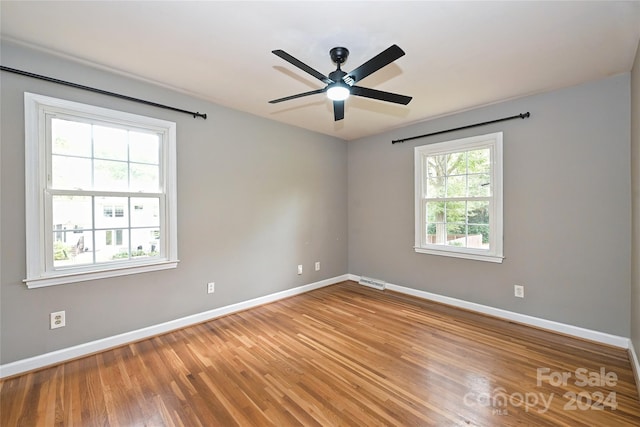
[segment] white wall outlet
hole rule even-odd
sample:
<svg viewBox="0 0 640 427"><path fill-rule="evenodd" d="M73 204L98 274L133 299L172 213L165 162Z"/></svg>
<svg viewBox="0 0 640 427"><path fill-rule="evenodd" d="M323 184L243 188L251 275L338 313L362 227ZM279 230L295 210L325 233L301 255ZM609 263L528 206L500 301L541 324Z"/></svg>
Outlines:
<svg viewBox="0 0 640 427"><path fill-rule="evenodd" d="M215 282L209 282L207 285L207 293L211 294L215 292Z"/></svg>
<svg viewBox="0 0 640 427"><path fill-rule="evenodd" d="M300 275L301 275L303 271L303 267L302 265L298 265L297 270L297 274Z"/></svg>
<svg viewBox="0 0 640 427"><path fill-rule="evenodd" d="M514 285L514 295L515 297L524 298L524 286L522 285Z"/></svg>
<svg viewBox="0 0 640 427"><path fill-rule="evenodd" d="M320 269L320 262L318 261L316 262L315 263L315 271L319 271Z"/></svg>
<svg viewBox="0 0 640 427"><path fill-rule="evenodd" d="M57 311L59 312L54 312L50 313L50 329L54 329L59 328L66 326L66 315L65 311Z"/></svg>

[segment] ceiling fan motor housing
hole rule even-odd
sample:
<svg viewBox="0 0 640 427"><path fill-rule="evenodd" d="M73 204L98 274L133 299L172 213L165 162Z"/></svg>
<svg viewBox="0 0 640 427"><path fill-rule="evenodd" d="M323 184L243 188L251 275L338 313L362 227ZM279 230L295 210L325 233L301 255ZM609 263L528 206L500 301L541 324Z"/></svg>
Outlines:
<svg viewBox="0 0 640 427"><path fill-rule="evenodd" d="M348 74L347 73L338 68L338 69L330 73L329 73L328 77L334 82L342 82L344 77Z"/></svg>

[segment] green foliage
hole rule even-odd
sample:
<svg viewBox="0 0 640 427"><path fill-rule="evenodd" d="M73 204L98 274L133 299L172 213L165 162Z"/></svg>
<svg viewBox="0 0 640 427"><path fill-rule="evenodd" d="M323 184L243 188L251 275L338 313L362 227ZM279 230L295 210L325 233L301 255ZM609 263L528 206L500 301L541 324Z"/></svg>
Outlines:
<svg viewBox="0 0 640 427"><path fill-rule="evenodd" d="M482 234L483 237L482 240L485 244L489 243L489 213L487 209L483 208L477 208L469 212L468 220L470 224L468 228L469 228L469 234Z"/></svg>
<svg viewBox="0 0 640 427"><path fill-rule="evenodd" d="M68 254L70 251L71 247L67 245L60 241L55 241L53 246L54 252L54 260L57 261L64 260L68 260L69 258Z"/></svg>
<svg viewBox="0 0 640 427"><path fill-rule="evenodd" d="M158 251L151 251L147 252L143 250L135 250L131 252L131 258L138 257L146 256L153 257L158 255ZM112 259L116 260L117 259L128 259L129 257L129 252L125 251L116 254L112 256Z"/></svg>
<svg viewBox="0 0 640 427"><path fill-rule="evenodd" d="M435 235L436 233L436 224L434 223L428 223L427 228L427 234L430 235Z"/></svg>

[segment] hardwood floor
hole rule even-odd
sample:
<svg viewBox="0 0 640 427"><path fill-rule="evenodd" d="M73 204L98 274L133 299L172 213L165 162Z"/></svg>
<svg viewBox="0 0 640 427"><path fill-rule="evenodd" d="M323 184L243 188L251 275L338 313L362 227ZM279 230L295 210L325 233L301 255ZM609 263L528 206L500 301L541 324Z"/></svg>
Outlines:
<svg viewBox="0 0 640 427"><path fill-rule="evenodd" d="M411 426L640 426L640 402L626 351L523 326L388 291L377 291L348 281L294 297L15 378L0 383L0 426L238 426L374 426L378 425Z"/></svg>

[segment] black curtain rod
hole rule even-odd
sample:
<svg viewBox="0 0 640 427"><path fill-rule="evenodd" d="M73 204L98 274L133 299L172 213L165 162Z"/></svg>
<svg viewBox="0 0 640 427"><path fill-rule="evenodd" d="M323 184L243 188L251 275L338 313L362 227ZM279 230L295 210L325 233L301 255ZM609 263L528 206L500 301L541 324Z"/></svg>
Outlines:
<svg viewBox="0 0 640 427"><path fill-rule="evenodd" d="M395 140L392 140L392 144L401 143L412 140L440 134L460 130L481 126L495 123L519 118L521 119L525 119L530 117L530 112L527 112L516 115L499 119L474 124L451 129L440 131L422 135Z"/></svg>
<svg viewBox="0 0 640 427"><path fill-rule="evenodd" d="M50 82L85 90L122 99L156 107L166 109L191 115L195 118L199 117L206 119L208 114L204 113L194 112L169 106L149 101L99 89L49 77L29 72L0 65L0 70L17 74Z"/></svg>

